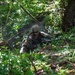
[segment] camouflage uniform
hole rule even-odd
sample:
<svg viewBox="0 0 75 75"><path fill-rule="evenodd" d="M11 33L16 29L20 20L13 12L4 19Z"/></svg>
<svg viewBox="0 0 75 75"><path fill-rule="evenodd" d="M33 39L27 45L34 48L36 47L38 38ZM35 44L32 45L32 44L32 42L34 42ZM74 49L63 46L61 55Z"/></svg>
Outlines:
<svg viewBox="0 0 75 75"><path fill-rule="evenodd" d="M30 50L32 51L36 48L38 44L39 44L41 47L43 43L48 43L52 40L51 39L50 37L47 33L43 32L40 31L38 26L36 25L37 26L33 26L32 31L33 32L29 34L27 38L28 39L24 39L22 44L22 48L24 48L20 51L23 51L19 53L28 52L29 54ZM36 35L38 32L37 39L36 37L35 33Z"/></svg>

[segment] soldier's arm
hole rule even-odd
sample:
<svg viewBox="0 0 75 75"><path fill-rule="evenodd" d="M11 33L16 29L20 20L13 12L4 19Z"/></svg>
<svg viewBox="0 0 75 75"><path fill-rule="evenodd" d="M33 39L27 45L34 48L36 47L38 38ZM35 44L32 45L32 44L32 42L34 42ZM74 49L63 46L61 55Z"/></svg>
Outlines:
<svg viewBox="0 0 75 75"><path fill-rule="evenodd" d="M46 43L47 44L51 43L51 38L50 34L43 32L40 33L43 35L42 39L42 43Z"/></svg>
<svg viewBox="0 0 75 75"><path fill-rule="evenodd" d="M27 43L31 42L32 41L32 37L31 36L27 36L29 37L23 39L22 44L22 46L27 45Z"/></svg>
<svg viewBox="0 0 75 75"><path fill-rule="evenodd" d="M27 40L28 42L32 41L32 36L30 36L32 35L28 36Z"/></svg>
<svg viewBox="0 0 75 75"><path fill-rule="evenodd" d="M27 39L25 37L22 42L22 46L28 45L27 44Z"/></svg>
<svg viewBox="0 0 75 75"><path fill-rule="evenodd" d="M51 38L51 36L47 33L41 31L42 36L48 38L52 39Z"/></svg>

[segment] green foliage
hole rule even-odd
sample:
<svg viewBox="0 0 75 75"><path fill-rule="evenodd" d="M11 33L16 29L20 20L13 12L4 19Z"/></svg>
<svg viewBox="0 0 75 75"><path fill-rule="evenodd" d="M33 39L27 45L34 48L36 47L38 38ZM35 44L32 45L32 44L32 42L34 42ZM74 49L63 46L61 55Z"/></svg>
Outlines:
<svg viewBox="0 0 75 75"><path fill-rule="evenodd" d="M46 75L66 75L66 71L68 71L71 66L72 68L71 62L73 64L74 61L75 63L75 33L75 29L74 27L71 31L65 34L63 33L59 36L55 38L52 38L51 44L52 46L49 52L46 49L45 53L39 52L38 52L41 48L38 47L35 51L30 53L30 54L25 53L21 55L20 56L19 51L18 49L14 49L14 51L10 51L7 47L4 47L4 46L0 48L0 75L35 75L35 68L33 67L35 66L37 70L37 71L41 69L43 70L43 74ZM0 5L0 11L1 15L0 24L0 38L4 33L4 38L7 39L11 38L10 37L15 35L20 28L30 23L33 20L21 9L20 4L22 4L24 8L26 8L30 13L36 17L40 13L44 11L45 12L49 12L49 14L43 14L44 18L43 20L45 25L49 32L55 33L56 32L57 34L57 31L61 31L61 26L63 13L62 7L63 9L63 3L62 5L61 2L62 1L64 2L66 7L67 3L68 0L64 1L62 0L47 0L48 1L40 0L41 1L37 0L3 0L1 1L6 2L6 4ZM54 63L51 63L52 58L54 57L50 55L52 54L49 54L51 51L51 50L56 52L60 52L60 57L61 57L61 54L66 55L62 57L64 58L60 58L59 59L56 57L56 59L54 59L52 60L56 60L57 59L57 62L62 61L64 59L68 59L68 60L70 63L65 66L65 70L64 68L62 69L60 65L57 69L59 70L56 73L55 70L52 69L50 65ZM20 39L18 39L16 40L20 41L21 37ZM70 52L71 53L67 55L68 52ZM44 45L45 47L48 45ZM16 44L18 44L17 42ZM55 53L51 53L53 54ZM32 65L34 64L34 66ZM50 64L47 64L48 63Z"/></svg>
<svg viewBox="0 0 75 75"><path fill-rule="evenodd" d="M45 10L50 12L50 14L46 15L44 19L44 22L49 32L52 33L59 31L61 28L62 18L62 14L64 14L60 11L62 11L59 4L60 2L60 0L56 1L53 1L55 2L50 5L50 6L46 8L47 9Z"/></svg>
<svg viewBox="0 0 75 75"><path fill-rule="evenodd" d="M2 47L2 49L0 49L1 51L0 50L0 75L4 75L8 74L12 75L16 74L17 75L35 75L35 70L36 67L37 71L41 69L43 70L43 74L46 75L66 75L66 73L70 70L68 69L72 67L71 63L74 62L75 60L75 53L74 48L73 50L71 46L70 48L71 44L70 46L68 42L66 39L66 38L68 39L73 37L75 36L71 36L71 37L70 36L72 34L70 33L66 34L63 34L59 37L58 37L56 41L52 41L52 50L56 51L54 52L58 51L57 53L59 52L60 54L65 55L63 58L56 58L55 60L57 59L58 62L61 62L63 60L68 60L70 63L65 65L65 64L62 65L66 68L61 68L61 66L59 66L57 67L58 71L56 72L49 66L54 63L51 63L52 58L54 60L52 56L48 56L48 54L50 55L48 51L46 55L46 51L45 54L44 54L40 52L41 53L36 53L35 51L30 53L31 54L25 53L21 55L18 53L20 51L16 49L14 51L10 51L7 47ZM67 42L66 43L64 42L63 41L62 43L63 39ZM67 55L66 53L71 53ZM60 47L62 46L63 48ZM3 50L4 48L4 51L2 51ZM71 41L73 41L72 39ZM33 63L34 65L33 67ZM34 69L34 66L35 66L35 67ZM62 38L62 41L61 40Z"/></svg>
<svg viewBox="0 0 75 75"><path fill-rule="evenodd" d="M1 58L0 63L0 74L3 75L9 74L14 75L12 74L21 75L25 75L23 74L27 75L30 74L28 75L33 75L32 71L30 69L29 60L28 59L24 57L25 58L22 57L21 59L21 56L19 57L15 55L11 52L9 51L4 51L6 52L1 52L0 55Z"/></svg>
<svg viewBox="0 0 75 75"><path fill-rule="evenodd" d="M1 10L0 8L1 14L1 20L0 18L1 27L3 27L3 32L5 33L4 36L6 39L7 39L12 36L16 34L17 32L17 30L26 25L29 24L32 19L21 9L20 4L22 4L24 8L26 8L32 15L36 17L37 16L38 16L37 12L38 13L49 11L51 13L48 15L42 15L45 16L44 21L45 24L47 25L54 26L54 27L60 24L61 23L61 19L60 12L58 12L59 6L60 8L59 4L60 0L54 1L50 0L52 1L47 1L39 0L41 1L37 0L24 0L26 1L22 0L5 0L2 2L6 2L8 4L2 5L0 6ZM49 7L48 3L52 3L51 4ZM47 6L48 4L48 8Z"/></svg>
<svg viewBox="0 0 75 75"><path fill-rule="evenodd" d="M67 5L69 0L64 0L66 1L60 0L60 7L64 9L65 9L65 8Z"/></svg>

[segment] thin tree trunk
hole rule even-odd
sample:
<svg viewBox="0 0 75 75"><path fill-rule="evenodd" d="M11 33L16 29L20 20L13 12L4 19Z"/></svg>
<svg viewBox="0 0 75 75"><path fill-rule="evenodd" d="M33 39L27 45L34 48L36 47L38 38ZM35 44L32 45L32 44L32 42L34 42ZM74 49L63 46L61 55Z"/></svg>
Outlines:
<svg viewBox="0 0 75 75"><path fill-rule="evenodd" d="M69 0L68 5L66 8L65 12L64 13L63 21L62 25L62 29L64 32L68 31L73 27L75 26L74 24L75 12L75 0Z"/></svg>

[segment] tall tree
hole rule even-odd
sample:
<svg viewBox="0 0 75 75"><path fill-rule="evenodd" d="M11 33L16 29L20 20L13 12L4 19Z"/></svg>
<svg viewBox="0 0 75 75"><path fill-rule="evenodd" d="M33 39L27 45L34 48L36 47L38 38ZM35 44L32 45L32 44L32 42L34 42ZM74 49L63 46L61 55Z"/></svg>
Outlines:
<svg viewBox="0 0 75 75"><path fill-rule="evenodd" d="M68 31L73 27L75 26L75 19L74 21L75 17L75 0L69 0L68 3L68 5L66 7L63 18L62 25L62 29L64 32Z"/></svg>

